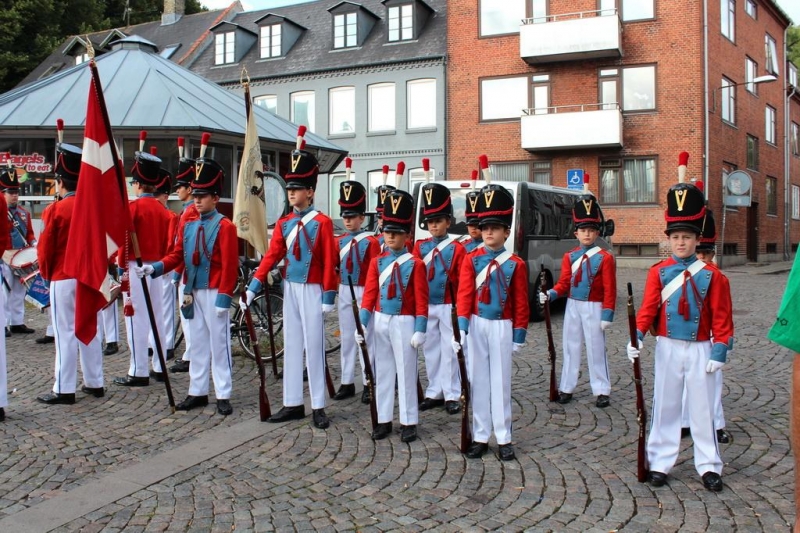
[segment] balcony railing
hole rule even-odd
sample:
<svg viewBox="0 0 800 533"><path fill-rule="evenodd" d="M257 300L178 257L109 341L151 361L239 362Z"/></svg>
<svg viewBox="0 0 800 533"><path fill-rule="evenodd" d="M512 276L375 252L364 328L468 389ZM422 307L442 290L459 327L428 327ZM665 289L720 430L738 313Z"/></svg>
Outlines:
<svg viewBox="0 0 800 533"><path fill-rule="evenodd" d="M623 122L622 113L617 103L586 104L525 109L521 118L521 148L532 152L550 150L601 148L623 148Z"/></svg>
<svg viewBox="0 0 800 533"><path fill-rule="evenodd" d="M520 57L530 64L536 64L559 61L582 60L600 58L618 58L622 56L622 24L615 9L578 12L523 19L520 29Z"/></svg>

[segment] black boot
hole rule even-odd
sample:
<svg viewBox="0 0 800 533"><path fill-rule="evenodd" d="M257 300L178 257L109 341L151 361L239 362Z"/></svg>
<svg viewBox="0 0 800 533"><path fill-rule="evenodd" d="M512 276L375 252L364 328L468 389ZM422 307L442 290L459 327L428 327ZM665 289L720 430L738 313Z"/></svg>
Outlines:
<svg viewBox="0 0 800 533"><path fill-rule="evenodd" d="M49 344L54 343L54 336L45 335L44 336L36 339L35 342L38 344ZM11 335L6 335L9 336Z"/></svg>
<svg viewBox="0 0 800 533"><path fill-rule="evenodd" d="M118 353L119 349L118 344L117 342L111 342L107 343L102 355L107 356L112 355Z"/></svg>
<svg viewBox="0 0 800 533"><path fill-rule="evenodd" d="M10 328L11 333L28 334L33 333L36 331L34 329L30 328L23 324L19 325L11 325Z"/></svg>
<svg viewBox="0 0 800 533"><path fill-rule="evenodd" d="M312 410L313 425L320 429L324 429L329 428L330 424L329 420L323 408Z"/></svg>
<svg viewBox="0 0 800 533"><path fill-rule="evenodd" d="M62 404L71 405L75 403L75 393L64 393L66 394L52 392L47 394L43 395L37 397L37 400L41 402L49 405Z"/></svg>
<svg viewBox="0 0 800 533"><path fill-rule="evenodd" d="M342 384L339 389L336 393L333 398L335 400L341 400L356 396L355 395L355 384Z"/></svg>
<svg viewBox="0 0 800 533"><path fill-rule="evenodd" d="M275 423L279 423L292 420L299 420L305 417L304 405L297 406L282 407L278 413L272 415L268 420L268 422Z"/></svg>
<svg viewBox="0 0 800 533"><path fill-rule="evenodd" d="M380 440L384 439L390 435L392 431L392 422L385 423L378 423L372 433L371 438L374 440Z"/></svg>
<svg viewBox="0 0 800 533"><path fill-rule="evenodd" d="M176 407L177 410L186 411L199 407L204 407L208 405L208 395L198 396L194 396L188 395L185 400L179 403Z"/></svg>

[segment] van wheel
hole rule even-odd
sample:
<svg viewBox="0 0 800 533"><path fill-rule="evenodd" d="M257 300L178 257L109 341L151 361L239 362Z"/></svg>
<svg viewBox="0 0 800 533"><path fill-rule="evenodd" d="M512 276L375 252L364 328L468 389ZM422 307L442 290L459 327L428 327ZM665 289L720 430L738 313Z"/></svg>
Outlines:
<svg viewBox="0 0 800 533"><path fill-rule="evenodd" d="M540 303L538 295L541 291L541 282L539 276L537 276L533 293L529 295L530 322L540 322L544 320L544 306ZM547 286L552 288L552 278L549 272L546 270Z"/></svg>

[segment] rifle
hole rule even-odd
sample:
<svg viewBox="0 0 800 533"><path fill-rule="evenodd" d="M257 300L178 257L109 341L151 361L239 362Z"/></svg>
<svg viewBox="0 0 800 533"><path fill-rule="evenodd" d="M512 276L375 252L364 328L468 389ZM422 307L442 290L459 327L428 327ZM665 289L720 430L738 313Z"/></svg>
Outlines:
<svg viewBox="0 0 800 533"><path fill-rule="evenodd" d="M245 321L250 339L251 346L255 355L259 376L259 406L260 420L264 423L271 415L270 403L265 388L265 370L263 360L261 356L249 306L244 312ZM244 289L241 295L242 299L246 301L246 292ZM273 362L274 360L274 344L273 347ZM269 300L267 304L269 307Z"/></svg>
<svg viewBox="0 0 800 533"><path fill-rule="evenodd" d="M282 372L278 371L275 347L271 301L269 283L263 285L265 293L268 327L268 332L270 344L272 363L273 376L277 379L282 378ZM255 342L251 337L251 343Z"/></svg>
<svg viewBox="0 0 800 533"><path fill-rule="evenodd" d="M649 467L646 453L645 432L645 428L647 421L642 385L642 376L639 358L635 358L633 364L634 379L636 395L637 420L639 428L637 454L637 478L639 482L645 482L647 478ZM635 311L633 301L633 292L631 283L627 283L627 289L628 293L627 306L630 340L631 346L638 348L639 344L635 316Z"/></svg>
<svg viewBox="0 0 800 533"><path fill-rule="evenodd" d="M359 343L363 358L363 367L367 382L366 387L370 395L370 412L372 427L374 431L378 424L377 402L376 395L375 378L365 340ZM357 332L363 338L366 336L360 320L358 304L353 285L351 276L348 274L348 283L352 300L351 304Z"/></svg>
<svg viewBox="0 0 800 533"><path fill-rule="evenodd" d="M470 385L463 348L459 347L457 354L461 384L461 395L460 399L462 408L460 450L462 453L466 453L472 443L472 433L469 415L470 395ZM461 345L461 338L457 312L456 301L452 284L448 284L451 300L451 319L453 330L453 334L456 341Z"/></svg>
<svg viewBox="0 0 800 533"><path fill-rule="evenodd" d="M548 298L543 305L543 309L545 320L547 336L550 367L549 401L553 402L558 400L558 392L556 382L555 370L556 362L556 353L553 339L549 300ZM542 263L540 275L540 285L542 294L547 292L546 283L546 272Z"/></svg>

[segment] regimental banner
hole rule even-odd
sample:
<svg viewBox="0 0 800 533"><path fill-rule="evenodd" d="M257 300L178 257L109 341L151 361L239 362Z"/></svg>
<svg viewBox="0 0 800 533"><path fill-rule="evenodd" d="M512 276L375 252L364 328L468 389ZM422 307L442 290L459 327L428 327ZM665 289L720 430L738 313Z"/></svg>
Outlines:
<svg viewBox="0 0 800 533"><path fill-rule="evenodd" d="M0 152L0 166L5 167L10 165L16 168L23 168L30 173L50 173L54 170L52 164L47 162L45 156L41 155L36 152L29 154L13 154L10 152Z"/></svg>

